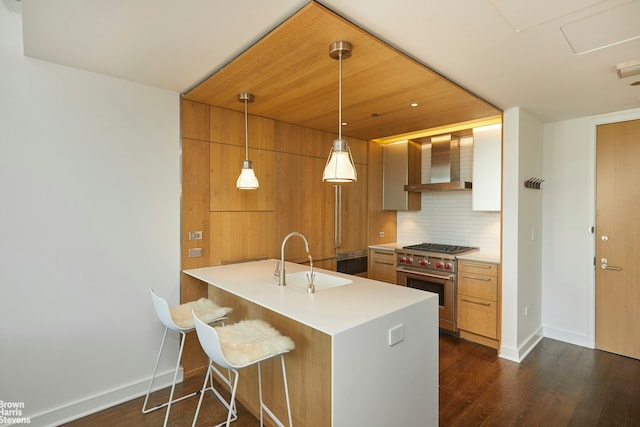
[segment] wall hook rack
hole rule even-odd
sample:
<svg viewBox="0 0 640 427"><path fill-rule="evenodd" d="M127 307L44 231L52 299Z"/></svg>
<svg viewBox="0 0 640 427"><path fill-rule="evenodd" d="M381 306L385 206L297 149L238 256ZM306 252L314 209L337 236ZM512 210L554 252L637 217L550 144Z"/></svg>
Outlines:
<svg viewBox="0 0 640 427"><path fill-rule="evenodd" d="M533 177L524 182L525 189L526 188L537 189L541 189L541 185L544 180L544 179Z"/></svg>

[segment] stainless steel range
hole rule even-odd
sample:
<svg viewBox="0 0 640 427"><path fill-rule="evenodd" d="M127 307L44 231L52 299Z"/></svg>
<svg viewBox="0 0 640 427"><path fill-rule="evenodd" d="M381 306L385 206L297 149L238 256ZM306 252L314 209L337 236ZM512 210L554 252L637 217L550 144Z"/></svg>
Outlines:
<svg viewBox="0 0 640 427"><path fill-rule="evenodd" d="M415 245L407 246L396 250L397 260L397 284L435 293L439 295L440 315L439 325L442 330L457 334L456 317L456 303L457 285L456 272L457 268L456 255L468 253L478 249L473 247L428 243L423 243Z"/></svg>

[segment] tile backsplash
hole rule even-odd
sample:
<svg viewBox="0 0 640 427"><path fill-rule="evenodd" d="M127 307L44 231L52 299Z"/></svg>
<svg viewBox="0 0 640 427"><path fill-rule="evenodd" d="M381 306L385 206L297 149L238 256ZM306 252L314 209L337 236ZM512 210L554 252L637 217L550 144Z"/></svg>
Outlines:
<svg viewBox="0 0 640 427"><path fill-rule="evenodd" d="M397 212L397 242L410 244L424 242L460 245L478 247L483 250L498 252L500 247L500 212L472 211L472 191L453 191L449 192L422 192L422 211L412 212ZM461 138L460 143L460 176L462 180L471 180L473 160L473 138ZM430 182L430 168L431 148L430 144L424 144L422 148L422 183Z"/></svg>
<svg viewBox="0 0 640 427"><path fill-rule="evenodd" d="M397 212L397 238L398 242L411 244L425 242L460 245L478 247L483 250L498 252L500 247L500 212L488 212L472 211L472 196L470 191L454 191L450 192L428 192L422 193L422 210L415 212Z"/></svg>

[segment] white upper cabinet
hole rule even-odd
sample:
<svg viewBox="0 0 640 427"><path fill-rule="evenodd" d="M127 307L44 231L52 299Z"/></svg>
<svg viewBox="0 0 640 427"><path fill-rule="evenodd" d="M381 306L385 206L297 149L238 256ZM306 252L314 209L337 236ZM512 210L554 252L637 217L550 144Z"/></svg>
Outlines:
<svg viewBox="0 0 640 427"><path fill-rule="evenodd" d="M473 129L474 146L473 174L472 207L473 211L501 211L501 196L502 152L501 148L502 142L502 126L498 124Z"/></svg>

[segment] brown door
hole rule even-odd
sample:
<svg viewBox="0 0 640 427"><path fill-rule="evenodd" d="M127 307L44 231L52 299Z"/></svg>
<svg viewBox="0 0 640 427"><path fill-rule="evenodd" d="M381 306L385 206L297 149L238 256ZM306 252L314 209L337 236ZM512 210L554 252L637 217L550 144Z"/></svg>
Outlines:
<svg viewBox="0 0 640 427"><path fill-rule="evenodd" d="M596 176L596 348L635 358L640 360L640 120L601 125L597 129Z"/></svg>

